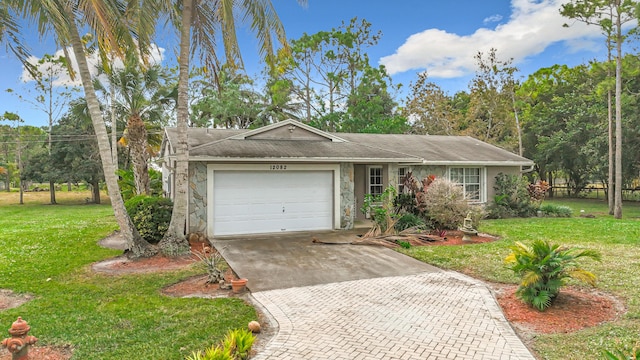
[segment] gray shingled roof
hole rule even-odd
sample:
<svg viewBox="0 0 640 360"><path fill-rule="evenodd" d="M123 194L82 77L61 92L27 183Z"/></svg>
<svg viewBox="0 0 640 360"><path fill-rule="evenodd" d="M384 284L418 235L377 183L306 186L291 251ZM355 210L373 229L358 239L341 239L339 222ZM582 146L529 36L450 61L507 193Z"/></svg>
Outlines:
<svg viewBox="0 0 640 360"><path fill-rule="evenodd" d="M256 159L300 161L308 160L321 161L349 161L421 163L430 164L462 164L526 166L534 165L532 161L476 139L464 136L403 135L395 134L369 134L337 133L331 134L346 140L345 142L294 140L237 139L237 135L245 133L250 130L238 130L189 128L190 159L197 161L226 161ZM172 144L176 143L177 132L175 128L167 128L165 140Z"/></svg>

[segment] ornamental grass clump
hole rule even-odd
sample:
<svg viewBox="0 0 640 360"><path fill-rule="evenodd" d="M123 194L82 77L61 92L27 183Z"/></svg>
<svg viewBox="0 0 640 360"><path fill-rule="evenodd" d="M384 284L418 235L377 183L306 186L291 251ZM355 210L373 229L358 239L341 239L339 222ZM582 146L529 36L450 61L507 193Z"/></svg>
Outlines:
<svg viewBox="0 0 640 360"><path fill-rule="evenodd" d="M505 258L505 262L511 265L509 268L522 278L520 284L515 294L523 301L537 309L543 311L549 307L558 295L561 287L565 285L565 281L570 278L584 282L591 285L595 285L596 276L592 273L579 267L578 259L585 257L598 261L601 257L600 253L594 250L588 249L581 250L567 246L553 245L547 241L535 240L530 247L518 241L510 248L513 252Z"/></svg>

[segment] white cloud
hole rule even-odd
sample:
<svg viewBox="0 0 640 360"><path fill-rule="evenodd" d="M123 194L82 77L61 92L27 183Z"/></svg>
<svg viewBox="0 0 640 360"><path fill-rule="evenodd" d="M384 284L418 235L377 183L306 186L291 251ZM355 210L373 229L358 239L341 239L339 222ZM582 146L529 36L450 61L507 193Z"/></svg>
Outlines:
<svg viewBox="0 0 640 360"><path fill-rule="evenodd" d="M74 70L76 77L72 80L65 66L47 63L39 64L40 58L33 56L29 57L29 62L35 66L42 74L51 74L54 79L53 86L81 86L81 82L75 55L70 47L68 50L68 54ZM96 52L87 57L92 78L96 76L98 72L98 66L101 60ZM165 48L154 47L150 56L150 64L160 64L164 57ZM24 82L29 82L34 81L33 77L24 68L20 78ZM120 59L114 59L114 67L121 70L124 66ZM54 58L64 57L64 50L58 50L51 56Z"/></svg>
<svg viewBox="0 0 640 360"><path fill-rule="evenodd" d="M503 19L502 15L498 14L495 14L484 19L483 22L485 24L499 22Z"/></svg>
<svg viewBox="0 0 640 360"><path fill-rule="evenodd" d="M497 54L501 60L514 59L514 66L529 57L541 53L551 44L563 42L569 46L568 51L590 50L594 48L594 39L601 36L598 27L576 22L569 27L562 27L568 21L559 12L562 4L568 0L511 0L512 13L507 22L500 24L494 29L480 28L470 35L459 35L438 29L428 29L412 35L393 54L380 59L380 63L385 65L391 75L411 70L427 70L430 77L443 78L455 78L475 72L475 63L474 56L480 51L486 53L492 48L497 49Z"/></svg>

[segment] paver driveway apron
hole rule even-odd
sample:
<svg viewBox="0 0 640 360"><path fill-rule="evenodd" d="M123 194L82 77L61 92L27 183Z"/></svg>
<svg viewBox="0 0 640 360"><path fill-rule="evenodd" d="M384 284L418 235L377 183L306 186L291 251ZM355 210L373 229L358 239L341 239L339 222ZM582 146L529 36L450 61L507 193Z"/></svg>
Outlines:
<svg viewBox="0 0 640 360"><path fill-rule="evenodd" d="M281 288L272 285L262 289L255 284L250 288L255 301L278 325L277 335L253 358L263 360L270 359L343 359L347 360L364 359L535 359L510 327L493 296L485 285L474 279L455 272L442 271L390 250L363 246L310 244L310 237L294 238L291 243L271 239L249 246L245 243L219 242L216 247L224 246L232 267L237 271L233 263L251 261L260 251L242 254L238 248L277 249L277 254L263 253L259 264L245 265L239 276L269 278L278 274L292 278L291 273L297 273L313 285L287 283L291 287ZM338 265L336 271L344 271L343 264L357 255L365 257L358 262L358 267L372 266L371 271L360 271L356 279L337 273L333 276L317 278L303 274L318 271L333 271L323 263L333 261ZM381 264L391 262L384 257L393 253L393 261L399 263L386 269L371 260L380 253ZM367 248L365 255L348 252L353 248ZM311 261L304 256L328 257L320 261ZM327 283L326 279L333 279L340 282ZM274 255L274 261L269 263L269 255ZM265 265L264 271L260 271L260 264Z"/></svg>

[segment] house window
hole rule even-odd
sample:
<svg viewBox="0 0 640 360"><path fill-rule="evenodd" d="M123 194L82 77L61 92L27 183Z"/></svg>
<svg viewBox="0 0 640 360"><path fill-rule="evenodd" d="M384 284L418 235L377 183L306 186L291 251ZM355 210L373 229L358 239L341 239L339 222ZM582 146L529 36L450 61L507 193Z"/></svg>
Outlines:
<svg viewBox="0 0 640 360"><path fill-rule="evenodd" d="M398 170L398 184L397 188L398 190L398 194L403 194L404 192L404 179L408 172L409 172L409 168L407 167L399 167Z"/></svg>
<svg viewBox="0 0 640 360"><path fill-rule="evenodd" d="M378 166L374 167L369 167L368 186L369 194L376 196L382 194L383 188L382 167Z"/></svg>
<svg viewBox="0 0 640 360"><path fill-rule="evenodd" d="M457 183L462 187L465 194L465 198L474 202L483 202L482 183L482 168L450 168L450 180Z"/></svg>

